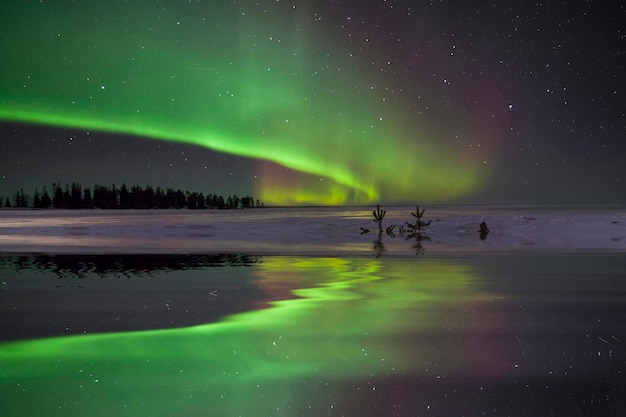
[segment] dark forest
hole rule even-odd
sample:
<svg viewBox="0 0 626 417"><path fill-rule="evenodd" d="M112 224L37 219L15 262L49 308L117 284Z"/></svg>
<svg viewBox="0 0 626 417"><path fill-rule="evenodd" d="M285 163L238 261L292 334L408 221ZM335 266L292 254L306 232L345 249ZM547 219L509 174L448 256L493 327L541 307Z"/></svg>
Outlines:
<svg viewBox="0 0 626 417"><path fill-rule="evenodd" d="M134 185L130 187L123 183L119 188L114 185L106 186L97 184L91 189L75 182L62 186L56 183L52 183L51 192L44 186L40 192L36 187L32 197L21 189L15 193L13 197L0 197L0 207L10 208L59 209L204 209L246 209L264 207L263 203L249 196L239 197L235 195L224 197L218 194L186 191L178 189Z"/></svg>

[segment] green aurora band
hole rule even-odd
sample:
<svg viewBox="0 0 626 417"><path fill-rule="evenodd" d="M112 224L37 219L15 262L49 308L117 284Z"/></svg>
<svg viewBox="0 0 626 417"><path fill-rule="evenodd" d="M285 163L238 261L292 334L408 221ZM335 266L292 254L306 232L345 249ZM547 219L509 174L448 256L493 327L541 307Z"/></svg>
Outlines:
<svg viewBox="0 0 626 417"><path fill-rule="evenodd" d="M465 362L474 361L477 369L488 369L498 347L449 344L442 350L429 350L427 338L437 334L450 336L450 332L467 332L477 325L467 316L448 316L447 305L468 306L486 302L489 296L474 289L475 276L470 267L444 264L434 260L392 259L267 257L253 269L260 287L270 295L295 287L291 298L272 302L269 308L233 315L218 322L186 328L60 337L0 344L0 387L3 416L48 416L55 413L66 416L128 416L217 415L224 416L297 415L300 408L310 415L323 415L330 405L343 401L339 391L346 381L424 374L425 364L431 363L443 374L454 372ZM355 410L351 415L367 415L367 410ZM418 332L420 340L409 336Z"/></svg>
<svg viewBox="0 0 626 417"><path fill-rule="evenodd" d="M479 163L468 156L450 151L435 128L413 126L409 107L399 92L386 91L374 71L354 70L360 64L334 40L336 33L315 28L305 16L306 6L295 8L277 3L265 11L258 7L224 9L219 3L175 5L172 10L143 2L110 5L104 2L86 4L17 2L4 3L0 23L0 120L115 132L195 145L270 162L297 171L296 181L281 181L277 174L260 176L256 193L268 203L291 203L342 204L379 202L430 202L456 199L475 191L480 184Z"/></svg>

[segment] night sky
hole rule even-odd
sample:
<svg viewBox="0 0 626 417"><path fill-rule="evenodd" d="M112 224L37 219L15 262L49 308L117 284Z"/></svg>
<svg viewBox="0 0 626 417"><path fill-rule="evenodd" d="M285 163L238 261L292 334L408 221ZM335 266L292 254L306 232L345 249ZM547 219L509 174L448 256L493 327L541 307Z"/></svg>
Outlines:
<svg viewBox="0 0 626 417"><path fill-rule="evenodd" d="M585 1L394 1L390 0L130 1L43 1L14 0L0 4L0 195L11 195L20 187L32 195L34 187L76 181L84 185L121 183L180 188L207 193L251 195L269 204L456 204L520 204L626 203L626 102L624 72L626 45L626 8L621 2Z"/></svg>

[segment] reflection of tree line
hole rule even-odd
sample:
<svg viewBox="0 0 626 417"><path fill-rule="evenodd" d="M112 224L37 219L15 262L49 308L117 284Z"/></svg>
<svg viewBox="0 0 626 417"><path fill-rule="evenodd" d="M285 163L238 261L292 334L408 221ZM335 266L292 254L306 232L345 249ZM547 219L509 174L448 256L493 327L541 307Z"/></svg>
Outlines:
<svg viewBox="0 0 626 417"><path fill-rule="evenodd" d="M233 254L192 254L170 255L138 254L112 254L110 255L43 255L21 256L6 256L0 257L0 268L18 271L42 271L51 272L62 278L83 278L91 274L102 277L109 276L149 276L156 272L235 266L252 266L261 262L260 256Z"/></svg>
<svg viewBox="0 0 626 417"><path fill-rule="evenodd" d="M40 193L36 187L32 198L21 189L15 193L13 201L8 197L0 199L0 207L41 208L88 209L92 208L109 209L167 209L171 208L206 209L224 209L255 208L264 207L263 203L249 196L241 197L235 195L224 197L217 194L184 191L180 189L153 187L149 185L143 187L136 185L129 187L124 184L119 188L114 185L106 186L96 184L92 192L91 188L84 188L79 184L74 182L70 185L66 184L64 188L59 184L52 183L52 193L50 194L45 186Z"/></svg>

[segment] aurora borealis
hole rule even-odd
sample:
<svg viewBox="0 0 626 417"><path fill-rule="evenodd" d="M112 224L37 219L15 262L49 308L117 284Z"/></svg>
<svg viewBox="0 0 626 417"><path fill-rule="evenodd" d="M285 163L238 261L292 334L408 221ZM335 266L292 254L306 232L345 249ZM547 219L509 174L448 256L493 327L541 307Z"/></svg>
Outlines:
<svg viewBox="0 0 626 417"><path fill-rule="evenodd" d="M290 415L289 408L296 409L312 405L318 415L342 379L388 377L398 374L424 374L419 365L426 361L439 361L443 372L452 372L464 361L480 358L471 349L477 347L475 343L451 344L443 354L424 348L420 353L405 336L418 327L425 334L439 331L448 318L444 313L450 304L470 305L484 303L485 295L472 289L474 276L470 267L429 262L416 264L402 259L386 263L373 259L267 257L253 271L257 284L271 299L294 287L288 298L273 301L269 307L228 317L218 322L176 329L96 334L33 340L0 344L0 390L5 396L0 402L8 415L46 415L55 408L67 416L92 415L136 416L141 415L166 416L183 413L189 415ZM469 319L455 325L459 332L477 325ZM199 275L197 271L173 271L181 277ZM499 354L500 346L483 346L493 354ZM411 278L417 270L422 278L418 281ZM43 405L32 398L47 399Z"/></svg>
<svg viewBox="0 0 626 417"><path fill-rule="evenodd" d="M117 262L78 255L60 258L33 255L28 262L21 255L2 263L0 305L26 313L39 311L36 294L47 293L52 300L67 302L47 315L39 313L39 325L48 327L52 337L33 338L28 324L18 333L27 339L11 341L8 331L0 343L0 406L4 416L209 416L324 416L507 415L624 415L624 302L624 253L537 253L523 255L509 254L451 257L337 257L263 256L248 264L206 264L199 258L184 257L176 268L176 257L165 260L117 257ZM176 319L184 315L204 319L189 327L152 328L156 317ZM236 304L234 313L215 317L197 306L221 301ZM132 320L139 314L145 318L143 330L117 331L119 321ZM105 300L83 311L81 296L94 300L97 293ZM105 304L135 290L125 306ZM77 314L101 318L93 323L75 318ZM63 328L83 322L70 337ZM199 293L194 302L186 294Z"/></svg>
<svg viewBox="0 0 626 417"><path fill-rule="evenodd" d="M563 201L617 201L616 192L625 175L617 156L623 151L624 113L621 87L615 86L624 65L614 66L621 39L613 13L593 5L543 8L539 5L457 5L453 3L377 1L356 2L310 1L68 2L11 1L3 3L0 21L0 118L3 122L1 192L6 194L21 186L30 187L55 181L140 182L188 184L200 181L209 188L217 182L228 183L235 192L255 194L269 204L352 204L378 202L518 201L555 200L550 188L558 185ZM171 169L163 170L150 163L166 146ZM579 29L586 22L604 27L602 33L585 30L583 43ZM225 180L208 179L210 171L230 171ZM47 125L34 139L25 126ZM84 168L97 164L98 158L106 160L95 175ZM123 161L132 148L140 161ZM198 161L195 166L188 160L191 153Z"/></svg>

